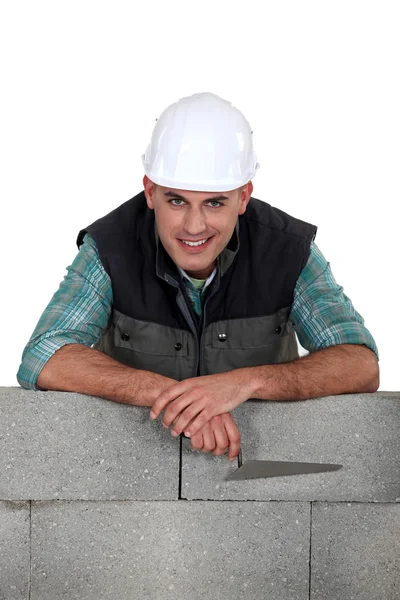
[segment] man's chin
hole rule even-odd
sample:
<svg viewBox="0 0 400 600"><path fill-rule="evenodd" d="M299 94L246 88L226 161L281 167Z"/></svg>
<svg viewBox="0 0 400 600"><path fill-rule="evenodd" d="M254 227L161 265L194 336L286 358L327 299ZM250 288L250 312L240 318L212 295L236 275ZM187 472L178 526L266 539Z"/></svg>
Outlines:
<svg viewBox="0 0 400 600"><path fill-rule="evenodd" d="M181 269L185 271L188 276L196 279L203 280L208 278L212 272L216 264L216 259L210 264L207 260L204 264L204 261L185 260L181 260L176 263Z"/></svg>

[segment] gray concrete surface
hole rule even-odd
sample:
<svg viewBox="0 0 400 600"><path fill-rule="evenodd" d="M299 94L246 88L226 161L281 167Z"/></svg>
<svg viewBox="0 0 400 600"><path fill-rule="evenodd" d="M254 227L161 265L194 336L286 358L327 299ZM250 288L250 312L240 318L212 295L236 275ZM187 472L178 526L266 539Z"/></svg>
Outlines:
<svg viewBox="0 0 400 600"><path fill-rule="evenodd" d="M149 410L72 393L27 391L19 388L0 388L0 600L95 599L126 599L285 600L400 600L400 457L399 448L400 392L341 396L297 402L249 401L232 412L242 435L243 459L289 460L343 463L342 471L240 482L226 482L224 478L238 467L223 458L190 450L190 440L173 438L168 430L148 418Z"/></svg>
<svg viewBox="0 0 400 600"><path fill-rule="evenodd" d="M316 501L391 502L400 501L400 395L381 393L372 394L346 395L309 400L302 402L267 402L249 400L231 412L241 432L242 461L251 460L292 461L343 464L342 469L332 472L243 481L225 481L226 477L237 468L224 458L192 451L189 440L183 439L182 486L182 497L189 499L287 500Z"/></svg>
<svg viewBox="0 0 400 600"><path fill-rule="evenodd" d="M30 502L6 502L0 501L0 600L24 600L28 598L30 581Z"/></svg>
<svg viewBox="0 0 400 600"><path fill-rule="evenodd" d="M281 600L307 598L309 587L309 561L310 509L308 503L206 502L128 502L96 502L94 506L86 502L72 502L32 503L32 600L53 600L58 597L73 600L126 600L190 598L194 600L243 598Z"/></svg>
<svg viewBox="0 0 400 600"><path fill-rule="evenodd" d="M329 599L386 600L399 600L400 596L400 504L350 503L315 503L312 508L312 555L311 559L312 585L311 600Z"/></svg>
<svg viewBox="0 0 400 600"><path fill-rule="evenodd" d="M39 500L56 499L125 500L178 499L179 487L179 471L180 441L165 433L160 421L152 422L149 418L149 408L130 406L80 394L61 392L34 392L18 388L0 388L0 424L2 433L0 440L0 499L28 499Z"/></svg>

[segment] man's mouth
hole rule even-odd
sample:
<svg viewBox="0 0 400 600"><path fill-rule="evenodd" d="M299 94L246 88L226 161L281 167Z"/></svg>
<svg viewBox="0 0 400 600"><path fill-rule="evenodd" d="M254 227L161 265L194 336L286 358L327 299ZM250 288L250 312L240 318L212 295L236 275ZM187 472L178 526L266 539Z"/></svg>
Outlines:
<svg viewBox="0 0 400 600"><path fill-rule="evenodd" d="M197 241L192 241L188 240L178 239L178 241L185 250L189 252L198 252L202 251L209 246L214 236L210 236L212 237L202 239Z"/></svg>
<svg viewBox="0 0 400 600"><path fill-rule="evenodd" d="M193 247L194 246L198 246L203 244L210 238L203 238L205 239L194 242L186 240L179 240L186 244Z"/></svg>

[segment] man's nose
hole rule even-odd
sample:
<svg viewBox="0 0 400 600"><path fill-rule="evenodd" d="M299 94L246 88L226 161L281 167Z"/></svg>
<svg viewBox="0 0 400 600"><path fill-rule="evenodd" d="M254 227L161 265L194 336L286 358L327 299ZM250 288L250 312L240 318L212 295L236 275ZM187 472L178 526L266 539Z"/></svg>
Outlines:
<svg viewBox="0 0 400 600"><path fill-rule="evenodd" d="M186 231L193 236L198 234L206 230L206 224L205 217L201 210L193 211L194 210L189 210L186 216L184 226Z"/></svg>

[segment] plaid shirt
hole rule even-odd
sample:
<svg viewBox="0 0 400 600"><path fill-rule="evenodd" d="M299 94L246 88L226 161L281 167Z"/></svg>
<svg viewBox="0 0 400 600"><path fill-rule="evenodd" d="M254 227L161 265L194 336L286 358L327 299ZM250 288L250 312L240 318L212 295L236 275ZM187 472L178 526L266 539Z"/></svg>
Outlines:
<svg viewBox="0 0 400 600"><path fill-rule="evenodd" d="M41 370L52 355L64 345L80 343L90 347L100 339L112 312L113 294L111 280L102 265L93 236L87 233L76 257L63 280L40 318L32 335L22 354L22 361L16 377L22 388L37 390L36 381ZM354 308L350 300L343 292L343 288L336 283L328 263L314 242L312 242L310 255L306 265L298 278L294 292L294 299L289 317L301 346L310 352L338 344L362 344L368 347L379 357L376 345L361 316ZM195 311L200 317L205 288L212 282L216 269L205 282L189 278L183 270L179 268L182 274Z"/></svg>

